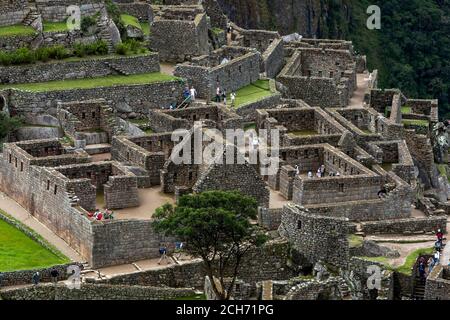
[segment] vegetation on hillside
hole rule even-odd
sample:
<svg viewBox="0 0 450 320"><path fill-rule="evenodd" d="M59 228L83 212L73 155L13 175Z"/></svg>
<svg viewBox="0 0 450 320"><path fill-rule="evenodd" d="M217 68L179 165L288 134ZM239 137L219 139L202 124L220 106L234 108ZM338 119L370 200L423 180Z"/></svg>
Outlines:
<svg viewBox="0 0 450 320"><path fill-rule="evenodd" d="M352 40L357 51L367 56L369 70L379 69L379 88L400 88L409 98L439 99L440 116L450 118L450 0L314 0L306 4L301 0L293 0L287 3L283 0L219 0L232 19L247 23L253 28L280 30L281 33L299 32L308 37L344 39ZM381 30L370 30L365 26L369 15L365 12L370 5L378 5L381 10ZM307 25L303 29L309 30L310 35L298 30L301 25ZM281 10L287 7L293 12ZM280 11L289 15L280 15Z"/></svg>
<svg viewBox="0 0 450 320"><path fill-rule="evenodd" d="M2 112L0 112L0 143L4 141L8 136L13 131L21 126L22 122L19 118L13 117L9 117L6 113Z"/></svg>

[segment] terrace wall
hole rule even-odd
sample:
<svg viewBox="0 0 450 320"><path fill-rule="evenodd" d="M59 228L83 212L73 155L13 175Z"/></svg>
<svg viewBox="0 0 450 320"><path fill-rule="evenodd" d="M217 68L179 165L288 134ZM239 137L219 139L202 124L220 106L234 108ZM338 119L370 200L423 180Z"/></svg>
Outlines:
<svg viewBox="0 0 450 320"><path fill-rule="evenodd" d="M12 115L22 115L26 118L31 118L41 114L55 114L57 101L68 102L72 101L87 100L102 98L108 101L111 101L110 105L117 110L119 115L126 116L132 113L145 117L150 109L160 108L163 106L168 106L175 101L180 101L183 84L178 81L168 81L164 82L136 85L120 85L108 87L100 87L85 89L72 89L40 92L36 92L13 89L0 90L0 95L6 98L9 109Z"/></svg>
<svg viewBox="0 0 450 320"><path fill-rule="evenodd" d="M77 61L58 61L15 66L0 66L0 83L10 84L19 83L27 83L53 81L57 80L78 79L101 77L113 75L134 74L159 72L160 70L158 53L151 53L141 56L119 57L98 57L90 59L85 59Z"/></svg>

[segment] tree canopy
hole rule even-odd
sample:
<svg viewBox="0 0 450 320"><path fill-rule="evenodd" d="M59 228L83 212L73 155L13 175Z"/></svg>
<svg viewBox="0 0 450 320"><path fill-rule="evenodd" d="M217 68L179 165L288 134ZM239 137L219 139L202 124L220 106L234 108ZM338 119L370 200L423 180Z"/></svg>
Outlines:
<svg viewBox="0 0 450 320"><path fill-rule="evenodd" d="M266 240L265 234L250 220L257 218L257 203L255 199L245 196L238 192L209 191L198 194L185 195L180 198L177 205L166 204L156 210L154 226L155 230L169 236L173 236L178 239L186 242L185 251L194 257L200 257L204 261L206 272L210 279L215 294L221 299L225 300L229 299L243 258L250 248L264 244ZM222 290L214 282L214 276L218 279ZM231 282L226 285L225 280L227 276L231 278Z"/></svg>
<svg viewBox="0 0 450 320"><path fill-rule="evenodd" d="M21 120L17 118L13 117L9 117L6 113L0 112L0 141L2 141L13 131L18 128L21 124Z"/></svg>

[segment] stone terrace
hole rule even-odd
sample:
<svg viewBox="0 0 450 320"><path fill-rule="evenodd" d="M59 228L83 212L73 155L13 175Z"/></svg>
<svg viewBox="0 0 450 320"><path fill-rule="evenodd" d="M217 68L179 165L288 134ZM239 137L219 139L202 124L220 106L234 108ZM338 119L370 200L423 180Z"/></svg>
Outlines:
<svg viewBox="0 0 450 320"><path fill-rule="evenodd" d="M356 60L352 53L348 50L342 50L319 48L300 48L294 51L288 62L276 79L282 83L288 88L288 96L292 98L301 99L312 105L317 105L323 107L343 107L347 105L356 87Z"/></svg>
<svg viewBox="0 0 450 320"><path fill-rule="evenodd" d="M272 129L280 129L280 140L282 146L305 145L309 144L326 143L336 146L344 133L346 129L333 119L329 117L325 111L317 107L313 108L309 107L304 107L284 108L282 104L280 109L272 109L256 110L257 118L257 126L258 130L265 129L269 131Z"/></svg>

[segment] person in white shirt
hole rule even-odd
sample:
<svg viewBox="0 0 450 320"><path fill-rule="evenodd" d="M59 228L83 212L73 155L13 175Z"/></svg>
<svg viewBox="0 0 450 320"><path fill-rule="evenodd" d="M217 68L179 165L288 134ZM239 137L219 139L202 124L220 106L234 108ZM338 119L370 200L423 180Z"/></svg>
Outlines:
<svg viewBox="0 0 450 320"><path fill-rule="evenodd" d="M233 106L235 106L236 93L234 92L232 92L230 96L231 102L231 106L235 107Z"/></svg>
<svg viewBox="0 0 450 320"><path fill-rule="evenodd" d="M195 101L197 93L196 89L192 86L190 90L190 94L192 102L193 101Z"/></svg>

